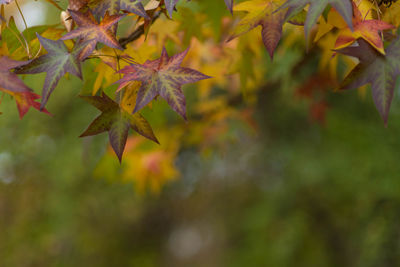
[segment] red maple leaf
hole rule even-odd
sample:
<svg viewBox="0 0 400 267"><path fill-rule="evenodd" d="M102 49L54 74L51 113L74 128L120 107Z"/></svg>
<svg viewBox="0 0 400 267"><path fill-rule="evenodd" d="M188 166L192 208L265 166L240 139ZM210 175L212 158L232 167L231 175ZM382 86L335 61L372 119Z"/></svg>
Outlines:
<svg viewBox="0 0 400 267"><path fill-rule="evenodd" d="M342 29L336 41L335 45L335 49L339 49L347 46L355 42L358 38L362 38L372 45L376 49L381 53L385 55L383 42L380 34L381 31L395 28L395 26L383 21L374 19L370 20L366 20L363 16L357 5L353 1L353 22L354 30L352 31L349 27Z"/></svg>
<svg viewBox="0 0 400 267"><path fill-rule="evenodd" d="M19 111L19 115L21 119L28 111L30 107L40 110L40 103L36 102L36 99L40 98L40 96L36 94L20 80L16 74L10 71L10 70L27 64L30 61L16 61L4 56L0 58L0 90L14 97ZM43 112L50 114L45 108Z"/></svg>

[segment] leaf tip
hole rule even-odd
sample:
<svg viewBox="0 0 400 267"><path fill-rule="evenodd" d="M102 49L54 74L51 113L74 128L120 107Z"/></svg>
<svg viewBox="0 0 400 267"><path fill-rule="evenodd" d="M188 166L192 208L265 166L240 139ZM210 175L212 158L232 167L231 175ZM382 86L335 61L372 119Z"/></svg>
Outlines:
<svg viewBox="0 0 400 267"><path fill-rule="evenodd" d="M228 43L232 41L232 40L236 38L236 36L232 35L231 36L230 35L226 41L226 43Z"/></svg>
<svg viewBox="0 0 400 267"><path fill-rule="evenodd" d="M122 164L123 150L121 151L118 150L118 152L113 146L113 149L118 159L120 164Z"/></svg>
<svg viewBox="0 0 400 267"><path fill-rule="evenodd" d="M40 112L44 112L45 108L46 102L41 101L43 102L41 103L39 108Z"/></svg>
<svg viewBox="0 0 400 267"><path fill-rule="evenodd" d="M185 122L185 123L189 123L188 122L187 116L185 110L184 113L180 113L180 115L181 115Z"/></svg>
<svg viewBox="0 0 400 267"><path fill-rule="evenodd" d="M153 135L149 137L149 139L159 145L160 145L160 143L156 136L153 134Z"/></svg>
<svg viewBox="0 0 400 267"><path fill-rule="evenodd" d="M273 61L274 55L274 51L269 49L268 48L268 53L270 57L271 61Z"/></svg>
<svg viewBox="0 0 400 267"><path fill-rule="evenodd" d="M388 111L383 113L379 112L382 114L380 114L382 118L384 123L384 127L387 128L388 126L388 117L389 113Z"/></svg>

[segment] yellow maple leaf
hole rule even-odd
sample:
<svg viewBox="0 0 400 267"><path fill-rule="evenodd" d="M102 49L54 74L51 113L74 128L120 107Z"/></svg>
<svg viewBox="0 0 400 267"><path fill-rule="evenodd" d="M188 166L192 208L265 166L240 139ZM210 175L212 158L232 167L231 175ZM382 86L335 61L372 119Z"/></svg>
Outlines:
<svg viewBox="0 0 400 267"><path fill-rule="evenodd" d="M385 54L383 43L380 33L381 31L395 28L394 26L386 22L380 20L370 19L365 19L365 16L357 5L353 1L353 20L354 30L352 31L347 27L341 29L335 44L335 49L340 49L350 45L354 42L360 37L366 41L378 51L382 54Z"/></svg>
<svg viewBox="0 0 400 267"><path fill-rule="evenodd" d="M235 6L233 10L236 11L243 11L247 13L245 15L235 28L230 40L248 32L258 26L262 26L262 36L263 42L269 53L272 58L275 49L282 35L282 27L284 23L284 18L286 13L286 9L275 12L283 3L283 0L253 0L240 3Z"/></svg>
<svg viewBox="0 0 400 267"><path fill-rule="evenodd" d="M400 3L398 0L397 2L393 3L391 7L383 10L383 16L382 20L392 24L397 27L399 27L400 25Z"/></svg>

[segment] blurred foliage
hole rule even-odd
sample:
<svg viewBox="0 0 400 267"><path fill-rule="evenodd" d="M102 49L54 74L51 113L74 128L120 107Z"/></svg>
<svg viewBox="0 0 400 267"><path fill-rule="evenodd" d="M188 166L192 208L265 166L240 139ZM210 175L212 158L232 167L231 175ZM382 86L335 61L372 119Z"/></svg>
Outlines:
<svg viewBox="0 0 400 267"><path fill-rule="evenodd" d="M330 94L327 100L331 108L327 114L325 127L310 121L306 100L288 97L276 83L259 95L255 116L260 129L257 135L236 128L236 141L227 143L220 152L204 154L194 147L180 149L175 163L181 174L181 178L168 186L158 195L135 195L131 186L102 179L92 179L92 171L103 153L101 149L107 140L101 136L86 140L76 138L88 118L94 115L94 110L81 104L79 99L72 98L73 90L58 91L60 99L73 99L52 105L54 117L64 117L63 121L31 113L21 122L14 122L17 115L12 102L5 99L2 108L12 113L0 118L4 130L0 136L1 149L0 158L0 266L7 266L291 266L398 266L400 231L397 221L400 208L398 151L400 127L396 122L400 119L400 105L397 99L393 108L392 124L387 128L383 127L370 101L361 101L355 91L346 97L339 94Z"/></svg>
<svg viewBox="0 0 400 267"><path fill-rule="evenodd" d="M111 92L116 86L106 87L114 81L106 72L100 78L92 62L84 62L85 84L72 75L62 79L48 106L53 117L30 111L21 121L11 97L3 96L0 111L7 114L0 117L0 266L227 266L398 266L400 261L400 166L397 162L400 130L400 102L396 92L392 107L390 125L385 129L367 90L339 93L330 91L337 85L329 79L333 74L343 77L351 63L340 57L326 61L327 56L325 47L315 46L305 55L302 33L289 26L272 62L262 46L259 32L254 31L220 48L225 32L223 17L230 16L226 10L210 12L211 20L191 15L194 9L213 8L213 0L205 0L204 4L181 3L180 12L175 14L178 24L163 17L156 23L141 51L135 46L128 48L140 62L142 53L155 58L159 47L166 41L168 50L179 49L171 43L172 34L159 35L165 22L175 31L183 27L195 35L194 40L183 34L178 37L183 46L192 45L190 64L206 72L219 70L214 81L184 88L189 104L190 121L185 124L160 100L142 112L157 130L162 146L153 145L135 134L128 141L126 159L121 166L107 146L106 134L84 139L76 138L99 112L76 97L82 90L90 93L103 87ZM43 83L44 75L23 77L38 93ZM203 31L196 32L194 21L203 22ZM213 50L215 62L204 51ZM220 31L211 31L209 27L219 27ZM231 60L219 60L228 54Z"/></svg>

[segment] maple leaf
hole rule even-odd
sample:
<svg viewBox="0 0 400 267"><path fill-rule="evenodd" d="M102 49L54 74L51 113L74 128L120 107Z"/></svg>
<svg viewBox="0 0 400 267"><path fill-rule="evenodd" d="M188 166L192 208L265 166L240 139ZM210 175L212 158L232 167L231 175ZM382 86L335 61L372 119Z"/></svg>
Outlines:
<svg viewBox="0 0 400 267"><path fill-rule="evenodd" d="M282 32L282 27L285 18L286 10L281 10L274 12L275 9L279 7L283 0L256 0L252 1L246 1L235 6L234 11L244 11L248 12L244 18L239 23L236 27L232 36L227 40L229 41L243 34L244 34L258 26L262 26L262 36L263 42L268 51L271 58L273 58L273 54L276 47L281 38Z"/></svg>
<svg viewBox="0 0 400 267"><path fill-rule="evenodd" d="M123 50L110 29L113 25L123 18L127 14L113 15L110 16L107 11L104 18L99 24L95 19L92 13L89 11L84 14L78 11L68 10L71 15L73 19L79 27L63 36L60 40L66 40L76 38L80 38L84 41L87 42L86 46L82 51L78 59L82 60L86 58L92 53L96 46L98 42L102 43L112 48Z"/></svg>
<svg viewBox="0 0 400 267"><path fill-rule="evenodd" d="M137 15L149 20L151 18L147 14L141 1L137 0L93 0L89 5L92 9L93 12L96 16L103 17L108 10L108 13L113 15L118 14L121 10L129 12Z"/></svg>
<svg viewBox="0 0 400 267"><path fill-rule="evenodd" d="M72 10L77 11L84 7L88 4L88 0L68 0L68 6L67 8Z"/></svg>
<svg viewBox="0 0 400 267"><path fill-rule="evenodd" d="M81 98L94 106L102 112L89 126L80 137L96 135L107 131L109 135L109 141L120 162L121 162L128 135L129 129L131 128L143 136L157 143L159 143L153 132L148 122L139 113L131 114L119 106L119 104L114 101L103 92L101 96L81 96Z"/></svg>
<svg viewBox="0 0 400 267"><path fill-rule="evenodd" d="M230 12L233 13L233 0L224 0L227 7Z"/></svg>
<svg viewBox="0 0 400 267"><path fill-rule="evenodd" d="M310 5L307 13L307 17L304 26L305 35L307 40L312 27L317 21L320 15L321 15L328 4L335 8L344 19L348 25L351 30L353 30L352 19L352 15L353 13L351 0L287 0L282 6L278 8L275 12L288 8L288 11L286 15L286 19L290 18L296 14L302 11L307 4Z"/></svg>
<svg viewBox="0 0 400 267"><path fill-rule="evenodd" d="M164 2L169 16L172 17L172 14L174 10L176 5L179 0L165 0Z"/></svg>
<svg viewBox="0 0 400 267"><path fill-rule="evenodd" d="M358 88L366 84L371 84L372 91L372 95L375 105L384 121L385 125L387 125L388 116L393 96L397 78L400 74L400 37L397 37L386 49L386 56L382 55L366 42L362 39L357 40L359 46L355 47L347 47L336 51L343 54L358 58L360 62L345 78L340 88L344 90Z"/></svg>
<svg viewBox="0 0 400 267"><path fill-rule="evenodd" d="M364 19L362 14L357 5L353 1L353 14L354 12L353 21L354 31L352 31L348 28L342 29L336 41L335 45L335 49L339 49L348 46L359 38L362 38L369 43L382 54L385 54L383 43L380 33L384 30L390 29L394 29L395 26L383 21L372 19L368 20Z"/></svg>
<svg viewBox="0 0 400 267"><path fill-rule="evenodd" d="M29 92L32 90L24 84L18 77L15 73L14 73L9 70L19 67L28 63L28 61L16 61L9 58L5 56L1 56L3 57L0 57L0 87L13 92Z"/></svg>
<svg viewBox="0 0 400 267"><path fill-rule="evenodd" d="M136 112L141 109L159 95L164 98L171 107L186 120L186 101L180 86L189 83L193 83L200 80L211 78L211 77L203 74L198 71L180 66L188 51L188 49L183 52L170 57L169 57L165 48L163 48L161 58L151 61L147 61L143 64L132 64L119 71L125 74L123 78L118 81L120 83L119 90L128 84L133 81L141 81L142 83L138 93L135 107L133 112Z"/></svg>
<svg viewBox="0 0 400 267"><path fill-rule="evenodd" d="M40 110L40 103L36 102L36 99L40 98L40 96L36 94L20 80L16 74L9 70L19 67L28 63L30 61L16 61L4 56L0 58L0 90L14 97L16 102L19 113L21 120L28 111L30 107L34 107L36 109ZM49 114L47 110L42 111Z"/></svg>
<svg viewBox="0 0 400 267"><path fill-rule="evenodd" d="M41 109L40 107L40 103L35 101L35 100L40 98L40 96L32 92L10 92L4 91L13 96L16 102L19 113L19 116L21 120L24 116L29 110L32 107L36 109L49 115L52 115L45 109Z"/></svg>
<svg viewBox="0 0 400 267"><path fill-rule="evenodd" d="M81 64L78 57L82 50L86 47L87 43L77 43L71 52L69 52L63 41L59 40L55 41L43 37L37 34L39 41L48 53L17 69L17 73L22 74L34 74L43 72L47 72L43 88L41 103L41 109L43 109L47 102L51 94L57 85L60 79L68 72L82 79Z"/></svg>

